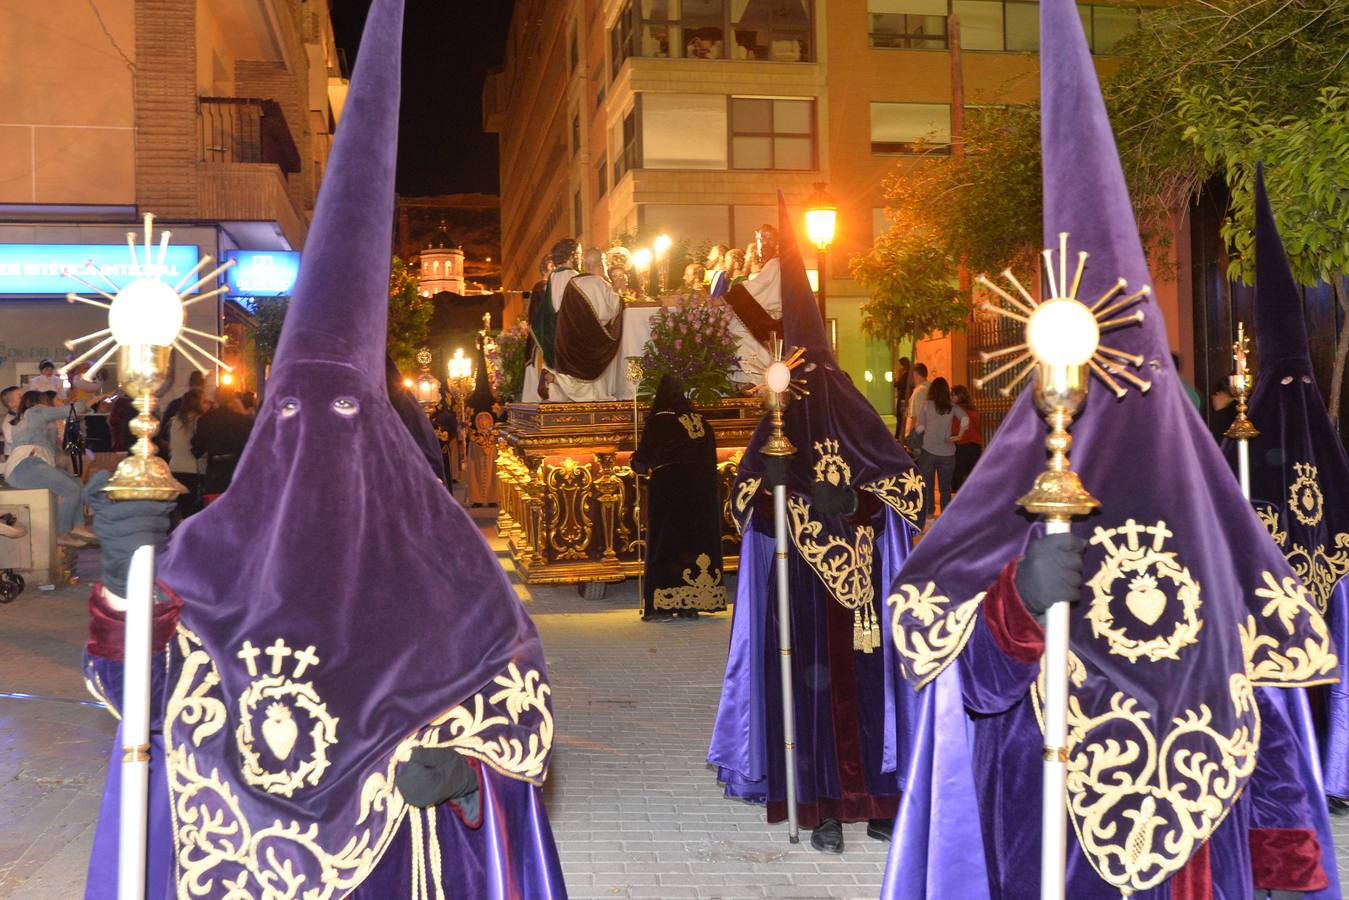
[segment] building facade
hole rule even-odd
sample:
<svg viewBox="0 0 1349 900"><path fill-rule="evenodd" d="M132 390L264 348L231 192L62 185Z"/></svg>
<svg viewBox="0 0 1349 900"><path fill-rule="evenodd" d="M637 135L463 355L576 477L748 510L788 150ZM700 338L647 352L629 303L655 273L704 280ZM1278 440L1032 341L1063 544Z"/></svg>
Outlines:
<svg viewBox="0 0 1349 900"><path fill-rule="evenodd" d="M126 232L139 229L142 213L155 213L157 227L174 231L173 242L219 260L231 251L296 251L302 247L346 89L341 55L335 44L327 0L48 0L0 0L0 160L0 255L16 268L0 268L0 383L11 384L34 372L41 357L66 358L65 340L99 328L103 311L64 300L65 291L86 289L59 279L5 278L119 246L126 252ZM219 299L189 307L189 326L213 333L236 332L247 311L234 301ZM226 360L241 362L238 346L225 350ZM178 361L175 378L185 383L187 367Z"/></svg>
<svg viewBox="0 0 1349 900"><path fill-rule="evenodd" d="M842 365L881 411L892 410L891 349L862 335L860 307L866 294L848 275L847 258L868 249L885 224L883 182L913 166L940 165L952 142L954 96L967 108L1028 103L1038 96L1038 4L1016 0L517 0L503 65L489 75L484 87L484 128L500 134L503 288L524 289L534 282L539 260L553 242L568 235L599 246L616 237L668 233L676 239L746 246L758 224L776 221L776 190L783 189L804 241L800 214L816 183L825 182L838 203L837 230L825 270L828 307ZM1079 4L1093 52L1103 57L1138 24L1138 5L1084 4ZM964 342L958 338L923 343L917 350L933 371L959 382L967 379ZM950 16L959 20L959 53L952 53L948 32Z"/></svg>

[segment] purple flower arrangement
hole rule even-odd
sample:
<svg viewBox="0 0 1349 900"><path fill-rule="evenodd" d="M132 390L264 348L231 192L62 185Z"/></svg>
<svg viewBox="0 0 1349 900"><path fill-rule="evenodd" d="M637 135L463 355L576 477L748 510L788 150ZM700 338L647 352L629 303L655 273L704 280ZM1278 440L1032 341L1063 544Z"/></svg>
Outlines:
<svg viewBox="0 0 1349 900"><path fill-rule="evenodd" d="M638 393L643 397L653 396L662 376L670 373L682 382L691 400L697 403L709 403L734 393L731 375L738 363L737 342L731 331L732 312L722 303L715 303L698 296L680 297L675 305L666 307L652 317L650 337L643 349L641 364L644 374Z"/></svg>

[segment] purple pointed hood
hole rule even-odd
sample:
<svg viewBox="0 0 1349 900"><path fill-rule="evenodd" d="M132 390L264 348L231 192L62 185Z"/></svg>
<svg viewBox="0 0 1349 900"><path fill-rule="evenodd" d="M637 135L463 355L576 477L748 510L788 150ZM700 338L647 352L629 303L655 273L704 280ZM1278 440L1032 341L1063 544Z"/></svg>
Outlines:
<svg viewBox="0 0 1349 900"><path fill-rule="evenodd" d="M1185 393L1173 365L1160 309L1145 296L1143 324L1105 331L1102 343L1143 358L1141 373L1153 385L1146 394L1131 388L1120 400L1096 377L1073 429L1072 463L1101 505L1099 512L1072 525L1087 540L1082 597L1071 619L1070 816L1086 857L1103 879L1119 888L1150 889L1178 870L1218 825L1254 769L1259 724L1251 686L1311 684L1329 679L1336 661L1324 623L1249 506ZM961 652L985 592L1041 529L1016 504L1046 465L1045 427L1024 390L968 480L902 568L889 596L895 638L906 677L925 685ZM1059 233L1068 232L1070 278L1080 250L1089 253L1077 297L1090 306L1123 277L1134 291L1151 281L1090 53L1073 0L1044 0L1040 6L1045 247L1059 248ZM1186 770L1189 753L1203 753L1223 774L1217 782ZM1205 716L1205 729L1188 730L1177 723Z"/></svg>
<svg viewBox="0 0 1349 900"><path fill-rule="evenodd" d="M1296 572L1308 586L1320 609L1333 619L1346 615L1343 609L1332 609L1334 589L1349 573L1349 560L1343 550L1349 546L1349 459L1327 411L1312 371L1301 293L1293 277L1271 209L1261 166L1257 171L1255 194L1255 236L1256 258L1255 317L1258 369L1247 414L1260 432L1250 443L1252 502ZM1223 448L1235 470L1237 449L1231 440Z"/></svg>
<svg viewBox="0 0 1349 900"><path fill-rule="evenodd" d="M450 745L511 777L540 782L546 771L553 733L545 665L536 632L477 526L436 480L387 398L384 359L403 9L403 0L374 0L268 389L229 491L175 531L161 560L160 580L184 600L180 631L170 646L180 671L165 721L180 879L240 880L249 895L265 894L260 880L286 865L310 887L337 885L344 896L370 872L407 811L391 777L414 743ZM218 818L234 834L272 835L224 855L192 823Z"/></svg>

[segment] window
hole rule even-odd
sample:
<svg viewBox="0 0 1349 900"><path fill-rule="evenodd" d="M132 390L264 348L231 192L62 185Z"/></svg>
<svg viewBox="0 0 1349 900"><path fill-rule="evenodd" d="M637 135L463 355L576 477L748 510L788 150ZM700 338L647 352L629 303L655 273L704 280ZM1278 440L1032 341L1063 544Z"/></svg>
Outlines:
<svg viewBox="0 0 1349 900"><path fill-rule="evenodd" d="M608 164L607 155L601 157L596 169L597 189L597 199L603 198L607 191L608 187Z"/></svg>
<svg viewBox="0 0 1349 900"><path fill-rule="evenodd" d="M649 169L727 169L727 105L725 96L704 94L642 93L641 100L642 167Z"/></svg>
<svg viewBox="0 0 1349 900"><path fill-rule="evenodd" d="M580 115L578 111L573 116L571 124L571 144L572 154L575 155L579 153L581 148L581 136Z"/></svg>
<svg viewBox="0 0 1349 900"><path fill-rule="evenodd" d="M570 71L574 73L578 68L580 59L579 52L578 36L574 25L570 32L569 49L569 57Z"/></svg>
<svg viewBox="0 0 1349 900"><path fill-rule="evenodd" d="M621 124L615 128L614 141L616 148L613 166L613 184L617 185L627 171L637 167L637 138L635 109L628 111Z"/></svg>
<svg viewBox="0 0 1349 900"><path fill-rule="evenodd" d="M899 49L945 49L947 45L947 0L868 0L870 46L874 48Z"/></svg>
<svg viewBox="0 0 1349 900"><path fill-rule="evenodd" d="M732 97L731 102L731 168L739 169L809 170L815 168L815 102L807 99L777 99Z"/></svg>
<svg viewBox="0 0 1349 900"><path fill-rule="evenodd" d="M634 0L625 4L611 35L614 75L628 55L658 58L682 58L764 60L784 62L810 61L813 20L810 0Z"/></svg>
<svg viewBox="0 0 1349 900"><path fill-rule="evenodd" d="M633 10L630 1L622 9L610 33L611 55L611 78L617 76L624 62L634 54Z"/></svg>
<svg viewBox="0 0 1349 900"><path fill-rule="evenodd" d="M645 204L640 207L644 232L669 234L674 241L687 240L693 244L708 242L727 244L730 236L729 208L725 205L672 204ZM670 277L677 281L682 273L672 273Z"/></svg>
<svg viewBox="0 0 1349 900"><path fill-rule="evenodd" d="M579 188L574 194L573 201L573 225L572 234L578 237L584 233L583 213L584 209L582 192Z"/></svg>
<svg viewBox="0 0 1349 900"><path fill-rule="evenodd" d="M1114 52L1119 42L1138 29L1140 11L1136 8L1119 7L1095 5L1088 7L1079 7L1084 15L1084 25L1093 54L1109 54ZM1087 21L1088 11L1090 15L1090 25Z"/></svg>
<svg viewBox="0 0 1349 900"><path fill-rule="evenodd" d="M1038 52L1039 40L1038 4L1021 2L1006 2L1004 9L1005 35L1005 50L1015 52Z"/></svg>
<svg viewBox="0 0 1349 900"><path fill-rule="evenodd" d="M595 109L598 110L602 108L606 97L606 82L604 76L604 62L602 58L592 73L591 80L597 85L595 96Z"/></svg>
<svg viewBox="0 0 1349 900"><path fill-rule="evenodd" d="M880 154L917 153L926 151L949 152L950 136L950 104L895 103L872 102L870 106L871 116L871 152Z"/></svg>
<svg viewBox="0 0 1349 900"><path fill-rule="evenodd" d="M776 226L778 222L778 210L776 206L766 205L737 205L732 208L733 222L733 245L744 248L754 241L756 229L766 223Z"/></svg>
<svg viewBox="0 0 1349 900"><path fill-rule="evenodd" d="M952 13L959 17L960 29L960 42L962 50L1004 51L1004 28L1003 3L999 0L952 0Z"/></svg>

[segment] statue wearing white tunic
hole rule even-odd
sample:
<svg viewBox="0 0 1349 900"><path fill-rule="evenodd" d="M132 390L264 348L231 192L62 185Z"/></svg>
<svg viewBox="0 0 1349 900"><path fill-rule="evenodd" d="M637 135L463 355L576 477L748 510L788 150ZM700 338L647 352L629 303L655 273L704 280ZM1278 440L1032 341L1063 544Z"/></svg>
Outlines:
<svg viewBox="0 0 1349 900"><path fill-rule="evenodd" d="M549 396L552 401L595 402L615 399L608 379L604 376L618 351L622 337L623 315L622 281L625 275L620 268L613 271L620 281L616 286L604 277L603 259L598 251L589 251L586 261L586 272L569 279L564 288L558 314L555 348L555 385L557 396Z"/></svg>
<svg viewBox="0 0 1349 900"><path fill-rule="evenodd" d="M741 369L733 375L736 381L757 383L761 373L772 361L771 343L773 334L782 337L782 311L780 265L777 256L777 230L769 226L762 226L757 235L759 253L766 261L758 274L743 282L733 285L724 296L733 313L731 332L737 338Z"/></svg>

